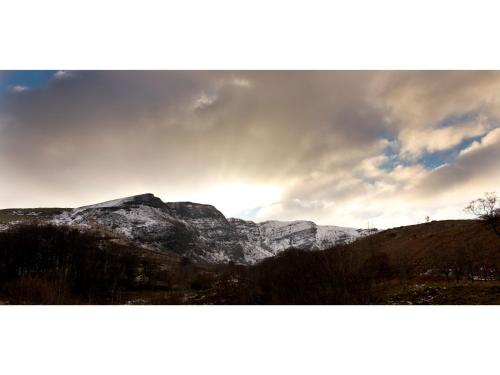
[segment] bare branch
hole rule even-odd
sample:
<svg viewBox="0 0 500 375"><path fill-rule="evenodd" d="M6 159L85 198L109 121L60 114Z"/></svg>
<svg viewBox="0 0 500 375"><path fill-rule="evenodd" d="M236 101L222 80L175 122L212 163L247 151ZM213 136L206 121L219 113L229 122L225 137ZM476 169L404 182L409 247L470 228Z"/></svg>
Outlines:
<svg viewBox="0 0 500 375"><path fill-rule="evenodd" d="M485 198L480 198L470 202L464 209L464 211L471 214L475 216L479 219L484 221L499 237L500 235L500 207L497 207L497 205L500 201L499 197L493 192L485 193Z"/></svg>

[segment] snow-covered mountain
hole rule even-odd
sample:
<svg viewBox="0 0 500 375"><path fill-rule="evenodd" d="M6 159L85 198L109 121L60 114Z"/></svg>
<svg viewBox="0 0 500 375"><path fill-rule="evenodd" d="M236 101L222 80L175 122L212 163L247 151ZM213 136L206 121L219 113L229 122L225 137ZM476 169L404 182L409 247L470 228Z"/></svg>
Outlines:
<svg viewBox="0 0 500 375"><path fill-rule="evenodd" d="M307 250L315 250L324 249L337 244L349 243L360 237L371 233L371 231L333 226L321 226L309 221L269 221L258 223L232 218L228 219L213 206L188 202L165 202L151 194L143 194L65 211L51 219L53 223L60 224L76 225L104 230L122 238L132 240L146 247L204 260L213 263L233 261L237 263L252 264L267 257L273 256L291 247Z"/></svg>
<svg viewBox="0 0 500 375"><path fill-rule="evenodd" d="M328 248L338 244L344 244L349 243L362 236L368 235L369 231L335 226L324 226L318 225L311 221L268 221L260 223L231 218L229 221L241 238L239 242L242 246L246 262L251 263L270 256L274 256L289 248L297 248L307 250L319 250Z"/></svg>

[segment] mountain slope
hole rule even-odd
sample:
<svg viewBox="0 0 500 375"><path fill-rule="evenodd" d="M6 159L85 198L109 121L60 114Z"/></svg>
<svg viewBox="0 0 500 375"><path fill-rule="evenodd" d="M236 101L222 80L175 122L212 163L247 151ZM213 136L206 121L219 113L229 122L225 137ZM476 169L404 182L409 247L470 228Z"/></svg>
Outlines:
<svg viewBox="0 0 500 375"><path fill-rule="evenodd" d="M500 238L480 220L443 220L420 224L394 228L382 231L349 245L350 250L368 253L374 250L386 253L390 261L402 269L411 269L418 274L441 268L445 271L457 267L461 268L464 273L473 264L484 269L492 267L500 270L497 265L500 265Z"/></svg>
<svg viewBox="0 0 500 375"><path fill-rule="evenodd" d="M338 244L344 244L349 243L360 237L368 234L368 231L334 226L321 226L309 221L268 221L261 223L256 223L239 219L228 219L232 225L241 236L240 243L243 248L249 263L253 263L258 260L271 256L274 256L283 251L290 248L295 248L307 250L319 250L328 248Z"/></svg>
<svg viewBox="0 0 500 375"><path fill-rule="evenodd" d="M332 226L320 226L310 221L294 221L290 222L270 221L259 223L232 218L228 219L213 206L189 202L165 202L151 194L143 194L76 208L59 211L48 220L56 224L72 225L103 230L112 233L118 238L135 241L145 247L194 258L213 263L219 263L232 261L243 264L252 264L267 257L273 256L291 247L307 250L320 250L339 244L349 243L369 233L365 230Z"/></svg>

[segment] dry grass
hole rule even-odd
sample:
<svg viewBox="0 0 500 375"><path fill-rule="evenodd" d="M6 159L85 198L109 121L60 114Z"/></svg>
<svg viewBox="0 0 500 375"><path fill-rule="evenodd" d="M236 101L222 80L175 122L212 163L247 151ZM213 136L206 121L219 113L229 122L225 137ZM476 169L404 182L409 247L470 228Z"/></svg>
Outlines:
<svg viewBox="0 0 500 375"><path fill-rule="evenodd" d="M436 256L452 259L458 250L465 250L471 252L479 260L486 260L492 264L500 264L500 238L481 222L473 220L448 220L446 221L434 221L429 223L390 229L357 241L349 246L354 250L366 251L372 248L382 251L387 254L393 263L398 263L401 259L408 258L417 268L417 272L424 272L435 265Z"/></svg>
<svg viewBox="0 0 500 375"><path fill-rule="evenodd" d="M457 283L453 282L444 282L431 282L402 285L401 284L389 286L383 291L380 300L380 304L417 305L496 305L500 304L500 281L481 281L471 282L469 281Z"/></svg>

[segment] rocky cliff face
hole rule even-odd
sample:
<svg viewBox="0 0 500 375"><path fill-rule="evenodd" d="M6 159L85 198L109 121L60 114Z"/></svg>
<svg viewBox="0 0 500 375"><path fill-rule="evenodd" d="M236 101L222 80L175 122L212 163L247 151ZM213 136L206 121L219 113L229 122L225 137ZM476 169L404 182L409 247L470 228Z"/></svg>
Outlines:
<svg viewBox="0 0 500 375"><path fill-rule="evenodd" d="M237 219L228 219L213 206L188 202L165 203L150 193L78 208L64 212L53 219L53 223L75 225L106 230L134 241L144 246L185 256L197 258L213 263L233 261L237 263L251 264L267 257L275 255L291 247L307 250L317 250L340 244L351 242L357 238L366 235L367 231L331 226L320 226L310 221L296 221L290 222L270 221L259 223Z"/></svg>
<svg viewBox="0 0 500 375"><path fill-rule="evenodd" d="M369 231L333 226L321 226L309 221L293 221L289 222L277 221L268 221L261 223L256 223L239 219L229 219L232 225L240 236L239 240L243 248L247 262L251 263L266 257L273 256L289 248L297 248L305 250L321 250L339 244L344 244L349 243L360 237L367 235Z"/></svg>

